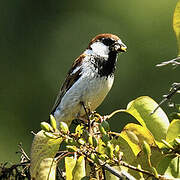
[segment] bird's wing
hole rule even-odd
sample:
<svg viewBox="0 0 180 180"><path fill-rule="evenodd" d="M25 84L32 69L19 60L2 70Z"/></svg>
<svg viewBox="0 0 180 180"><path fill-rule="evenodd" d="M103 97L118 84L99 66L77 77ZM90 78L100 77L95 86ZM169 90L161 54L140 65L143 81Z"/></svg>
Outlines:
<svg viewBox="0 0 180 180"><path fill-rule="evenodd" d="M83 54L79 56L74 62L71 68L68 73L64 82L57 97L54 105L52 109L51 114L54 113L54 112L61 101L62 98L66 93L73 85L81 76L82 67L81 69L82 62L86 55L84 54Z"/></svg>

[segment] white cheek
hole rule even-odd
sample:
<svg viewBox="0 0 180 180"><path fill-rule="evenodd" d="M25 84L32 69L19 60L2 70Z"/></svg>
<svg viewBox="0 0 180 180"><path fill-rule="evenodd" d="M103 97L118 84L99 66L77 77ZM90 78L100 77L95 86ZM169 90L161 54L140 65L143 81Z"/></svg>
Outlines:
<svg viewBox="0 0 180 180"><path fill-rule="evenodd" d="M93 53L94 53L100 56L107 57L109 53L109 47L100 42L96 42L91 45L91 46Z"/></svg>

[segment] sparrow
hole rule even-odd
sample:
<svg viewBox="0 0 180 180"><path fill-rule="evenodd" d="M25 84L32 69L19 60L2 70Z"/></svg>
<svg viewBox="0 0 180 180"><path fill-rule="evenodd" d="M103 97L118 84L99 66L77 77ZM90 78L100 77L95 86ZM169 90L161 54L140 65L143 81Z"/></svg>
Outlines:
<svg viewBox="0 0 180 180"><path fill-rule="evenodd" d="M51 114L55 117L57 124L57 128L59 127L59 123L62 121L66 123L69 127L73 119L79 119L83 118L86 114L84 107L88 107L89 111L94 111L102 102L110 90L113 84L114 78L114 72L115 72L118 53L125 52L127 48L125 44L121 40L118 36L111 34L105 33L107 34L100 34L93 38L90 42L87 48L74 62L71 67L61 88L51 112Z"/></svg>

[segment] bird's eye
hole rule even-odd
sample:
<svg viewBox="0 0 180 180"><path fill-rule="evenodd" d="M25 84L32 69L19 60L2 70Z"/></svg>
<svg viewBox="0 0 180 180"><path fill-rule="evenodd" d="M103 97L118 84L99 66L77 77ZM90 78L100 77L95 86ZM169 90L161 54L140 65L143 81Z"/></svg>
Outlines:
<svg viewBox="0 0 180 180"><path fill-rule="evenodd" d="M103 38L102 41L103 44L107 46L111 46L115 41L111 40L113 39L107 38Z"/></svg>

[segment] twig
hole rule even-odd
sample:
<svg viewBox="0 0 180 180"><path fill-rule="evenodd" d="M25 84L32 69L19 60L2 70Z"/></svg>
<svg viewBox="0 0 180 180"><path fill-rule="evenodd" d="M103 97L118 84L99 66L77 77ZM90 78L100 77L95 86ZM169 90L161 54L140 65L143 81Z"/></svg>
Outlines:
<svg viewBox="0 0 180 180"><path fill-rule="evenodd" d="M99 163L101 167L105 169L117 177L121 180L123 180L125 178L128 180L136 180L134 177L127 172L123 170L119 171L109 165L110 164L105 163L99 159Z"/></svg>
<svg viewBox="0 0 180 180"><path fill-rule="evenodd" d="M74 152L63 151L59 151L61 152L57 152L61 154L54 159L58 162L65 157L71 154L74 154Z"/></svg>
<svg viewBox="0 0 180 180"><path fill-rule="evenodd" d="M112 167L108 164L104 164L103 166L106 170L110 172L121 180L123 180L126 176L126 179L131 180L136 180L134 177L125 171L124 170L120 171L117 170Z"/></svg>
<svg viewBox="0 0 180 180"><path fill-rule="evenodd" d="M121 165L133 170L140 172L147 175L151 177L154 177L154 174L153 174L148 171L140 169L134 166L130 165L123 161L121 161L120 164Z"/></svg>
<svg viewBox="0 0 180 180"><path fill-rule="evenodd" d="M20 150L20 153L24 156L27 161L30 161L30 159L23 149L22 146L22 144L19 144L18 146ZM24 161L23 160L23 162L24 162Z"/></svg>
<svg viewBox="0 0 180 180"><path fill-rule="evenodd" d="M178 91L179 93L180 87L180 83L174 83L173 82L172 87L169 93L168 94L163 96L164 98L153 111L151 114L151 115L155 113L156 111L160 106L161 105L168 100L170 100L172 96L174 96Z"/></svg>
<svg viewBox="0 0 180 180"><path fill-rule="evenodd" d="M104 118L106 120L110 119L111 117L120 112L124 112L126 110L121 109L120 110L116 110L114 111L109 115L105 115Z"/></svg>
<svg viewBox="0 0 180 180"><path fill-rule="evenodd" d="M162 63L155 65L158 67L164 66L170 64L172 64L172 66L176 66L175 67L179 65L180 65L180 62L177 61L180 60L180 57L176 57L178 58L175 58L171 60L162 62Z"/></svg>

